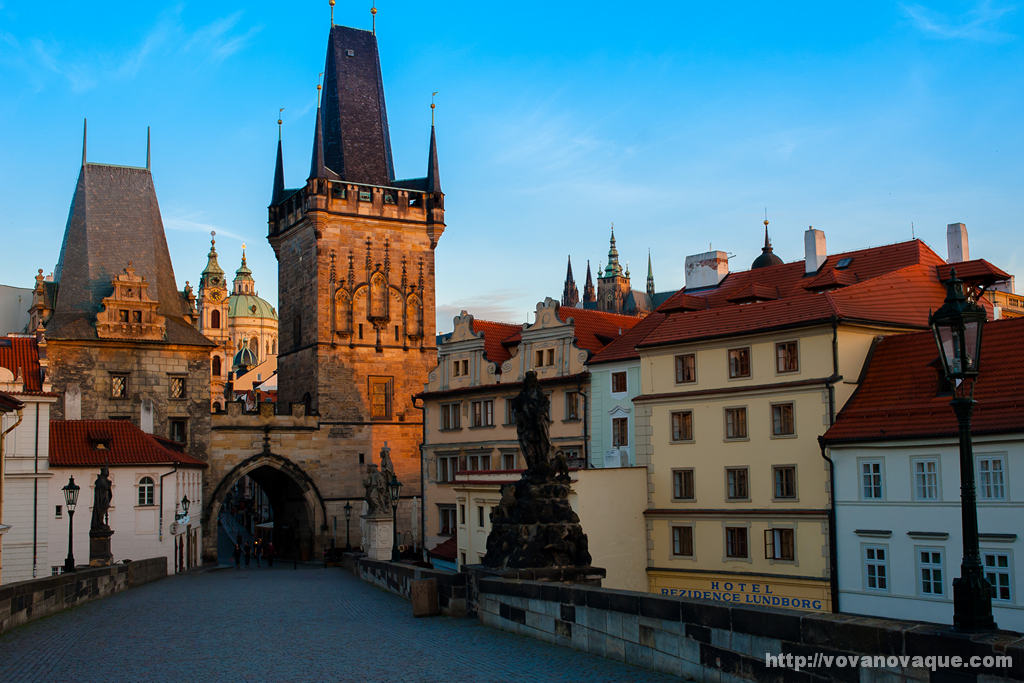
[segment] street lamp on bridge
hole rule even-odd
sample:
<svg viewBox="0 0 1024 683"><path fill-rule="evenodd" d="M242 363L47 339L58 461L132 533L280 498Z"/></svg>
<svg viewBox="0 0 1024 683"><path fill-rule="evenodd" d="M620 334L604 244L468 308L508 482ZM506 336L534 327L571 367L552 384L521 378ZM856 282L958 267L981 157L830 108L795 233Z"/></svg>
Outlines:
<svg viewBox="0 0 1024 683"><path fill-rule="evenodd" d="M344 514L346 522L346 544L345 551L351 551L350 538L350 523L353 506L351 505L350 501L346 501L344 508Z"/></svg>
<svg viewBox="0 0 1024 683"><path fill-rule="evenodd" d="M398 562L400 557L397 540L397 510L402 484L397 480L397 476L393 475L391 482L389 484L389 491L393 514L393 535L392 562Z"/></svg>
<svg viewBox="0 0 1024 683"><path fill-rule="evenodd" d="M954 394L951 404L958 420L961 490L962 535L963 553L960 577L953 580L954 626L961 631L995 630L996 626L992 614L992 589L984 574L980 559L973 451L970 433L971 416L975 402L973 398L974 383L978 373L983 328L986 318L985 310L965 296L962 281L956 277L955 269L951 269L950 280L946 282L947 294L943 305L930 316L929 322L933 330L945 376L952 385Z"/></svg>
<svg viewBox="0 0 1024 683"><path fill-rule="evenodd" d="M72 530L73 528L73 518L80 490L80 488L74 481L73 476L69 476L69 483L62 488L69 517L68 554L64 566L63 572L75 572L75 563L73 555Z"/></svg>

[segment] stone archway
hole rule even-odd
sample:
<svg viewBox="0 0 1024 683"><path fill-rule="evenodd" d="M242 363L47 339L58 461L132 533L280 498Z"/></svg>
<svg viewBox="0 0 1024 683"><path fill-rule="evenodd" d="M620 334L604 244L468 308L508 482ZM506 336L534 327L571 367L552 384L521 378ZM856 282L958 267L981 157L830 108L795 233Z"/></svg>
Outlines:
<svg viewBox="0 0 1024 683"><path fill-rule="evenodd" d="M204 512L204 561L213 561L217 556L217 547L220 530L219 519L225 499L237 482L246 476L257 482L270 498L275 520L273 538L278 557L284 559L294 558L305 560L314 559L322 553L322 540L326 524L326 510L324 500L313 480L298 466L287 458L268 451L263 451L244 460L236 465L223 477L207 500Z"/></svg>

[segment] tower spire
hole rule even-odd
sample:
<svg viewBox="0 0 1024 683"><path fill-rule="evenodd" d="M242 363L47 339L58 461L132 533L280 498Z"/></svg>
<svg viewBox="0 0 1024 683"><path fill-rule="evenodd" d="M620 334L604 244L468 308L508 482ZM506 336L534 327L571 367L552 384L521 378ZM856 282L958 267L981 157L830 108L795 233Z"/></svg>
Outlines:
<svg viewBox="0 0 1024 683"><path fill-rule="evenodd" d="M280 200L284 191L283 151L282 146L282 127L283 121L281 117L284 107L279 108L279 117L277 121L279 129L279 136L277 148L277 153L272 193L271 205L277 204Z"/></svg>
<svg viewBox="0 0 1024 683"><path fill-rule="evenodd" d="M650 248L648 251L648 262L646 286L647 293L650 297L654 297L655 289L653 273Z"/></svg>
<svg viewBox="0 0 1024 683"><path fill-rule="evenodd" d="M432 95L431 108L431 128L428 158L428 165L426 181L426 191L429 193L441 193L435 129L434 118L435 105L433 98L438 93L435 90Z"/></svg>
<svg viewBox="0 0 1024 683"><path fill-rule="evenodd" d="M324 158L321 109L320 106L320 94L321 86L318 82L317 89L317 96L318 104L315 115L316 117L314 137L311 165L309 178L323 178L327 176Z"/></svg>
<svg viewBox="0 0 1024 683"><path fill-rule="evenodd" d="M563 289L563 293L561 305L566 306L573 307L577 305L579 301L579 296L578 289L574 281L571 263L571 254L568 258L567 273Z"/></svg>
<svg viewBox="0 0 1024 683"><path fill-rule="evenodd" d="M593 282L591 271L590 263L588 258L587 262L586 281L585 281L583 301L586 303L591 301L591 303L596 301L596 294Z"/></svg>
<svg viewBox="0 0 1024 683"><path fill-rule="evenodd" d="M751 266L752 269L782 264L784 260L774 254L769 235L768 230L769 221L766 217L763 222L765 231L764 234L764 245L762 248L762 252L754 261Z"/></svg>
<svg viewBox="0 0 1024 683"><path fill-rule="evenodd" d="M84 167L87 162L87 118L83 118L83 133L82 156L82 166Z"/></svg>
<svg viewBox="0 0 1024 683"><path fill-rule="evenodd" d="M147 139L146 162L146 169L151 171L151 128L147 125Z"/></svg>
<svg viewBox="0 0 1024 683"><path fill-rule="evenodd" d="M604 270L604 277L608 278L620 275L622 274L622 268L618 260L618 251L616 246L616 242L614 234L614 222L611 226L610 246L608 254L608 262Z"/></svg>

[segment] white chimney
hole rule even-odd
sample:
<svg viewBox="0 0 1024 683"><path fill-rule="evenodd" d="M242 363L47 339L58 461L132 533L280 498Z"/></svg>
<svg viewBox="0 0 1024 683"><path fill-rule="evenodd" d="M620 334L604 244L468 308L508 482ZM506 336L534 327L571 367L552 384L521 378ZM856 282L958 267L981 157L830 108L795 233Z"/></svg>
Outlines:
<svg viewBox="0 0 1024 683"><path fill-rule="evenodd" d="M825 233L823 231L815 229L810 225L804 235L805 251L805 274L810 274L817 273L827 258Z"/></svg>
<svg viewBox="0 0 1024 683"><path fill-rule="evenodd" d="M966 226L962 223L953 223L947 225L947 263L959 263L970 259L969 254L968 238Z"/></svg>
<svg viewBox="0 0 1024 683"><path fill-rule="evenodd" d="M684 273L686 289L695 289L718 285L728 273L728 256L726 252L716 250L685 257Z"/></svg>

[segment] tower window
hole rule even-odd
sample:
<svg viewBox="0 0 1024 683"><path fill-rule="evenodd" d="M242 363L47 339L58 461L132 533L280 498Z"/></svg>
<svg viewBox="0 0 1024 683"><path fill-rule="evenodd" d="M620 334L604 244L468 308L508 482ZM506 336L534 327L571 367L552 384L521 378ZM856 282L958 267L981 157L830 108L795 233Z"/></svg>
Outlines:
<svg viewBox="0 0 1024 683"><path fill-rule="evenodd" d="M219 310L213 310L211 314L210 323L211 328L215 329L219 329L221 326L221 316Z"/></svg>
<svg viewBox="0 0 1024 683"><path fill-rule="evenodd" d="M211 374L214 376L219 377L222 371L221 362L221 358L218 356L214 356L211 361Z"/></svg>

